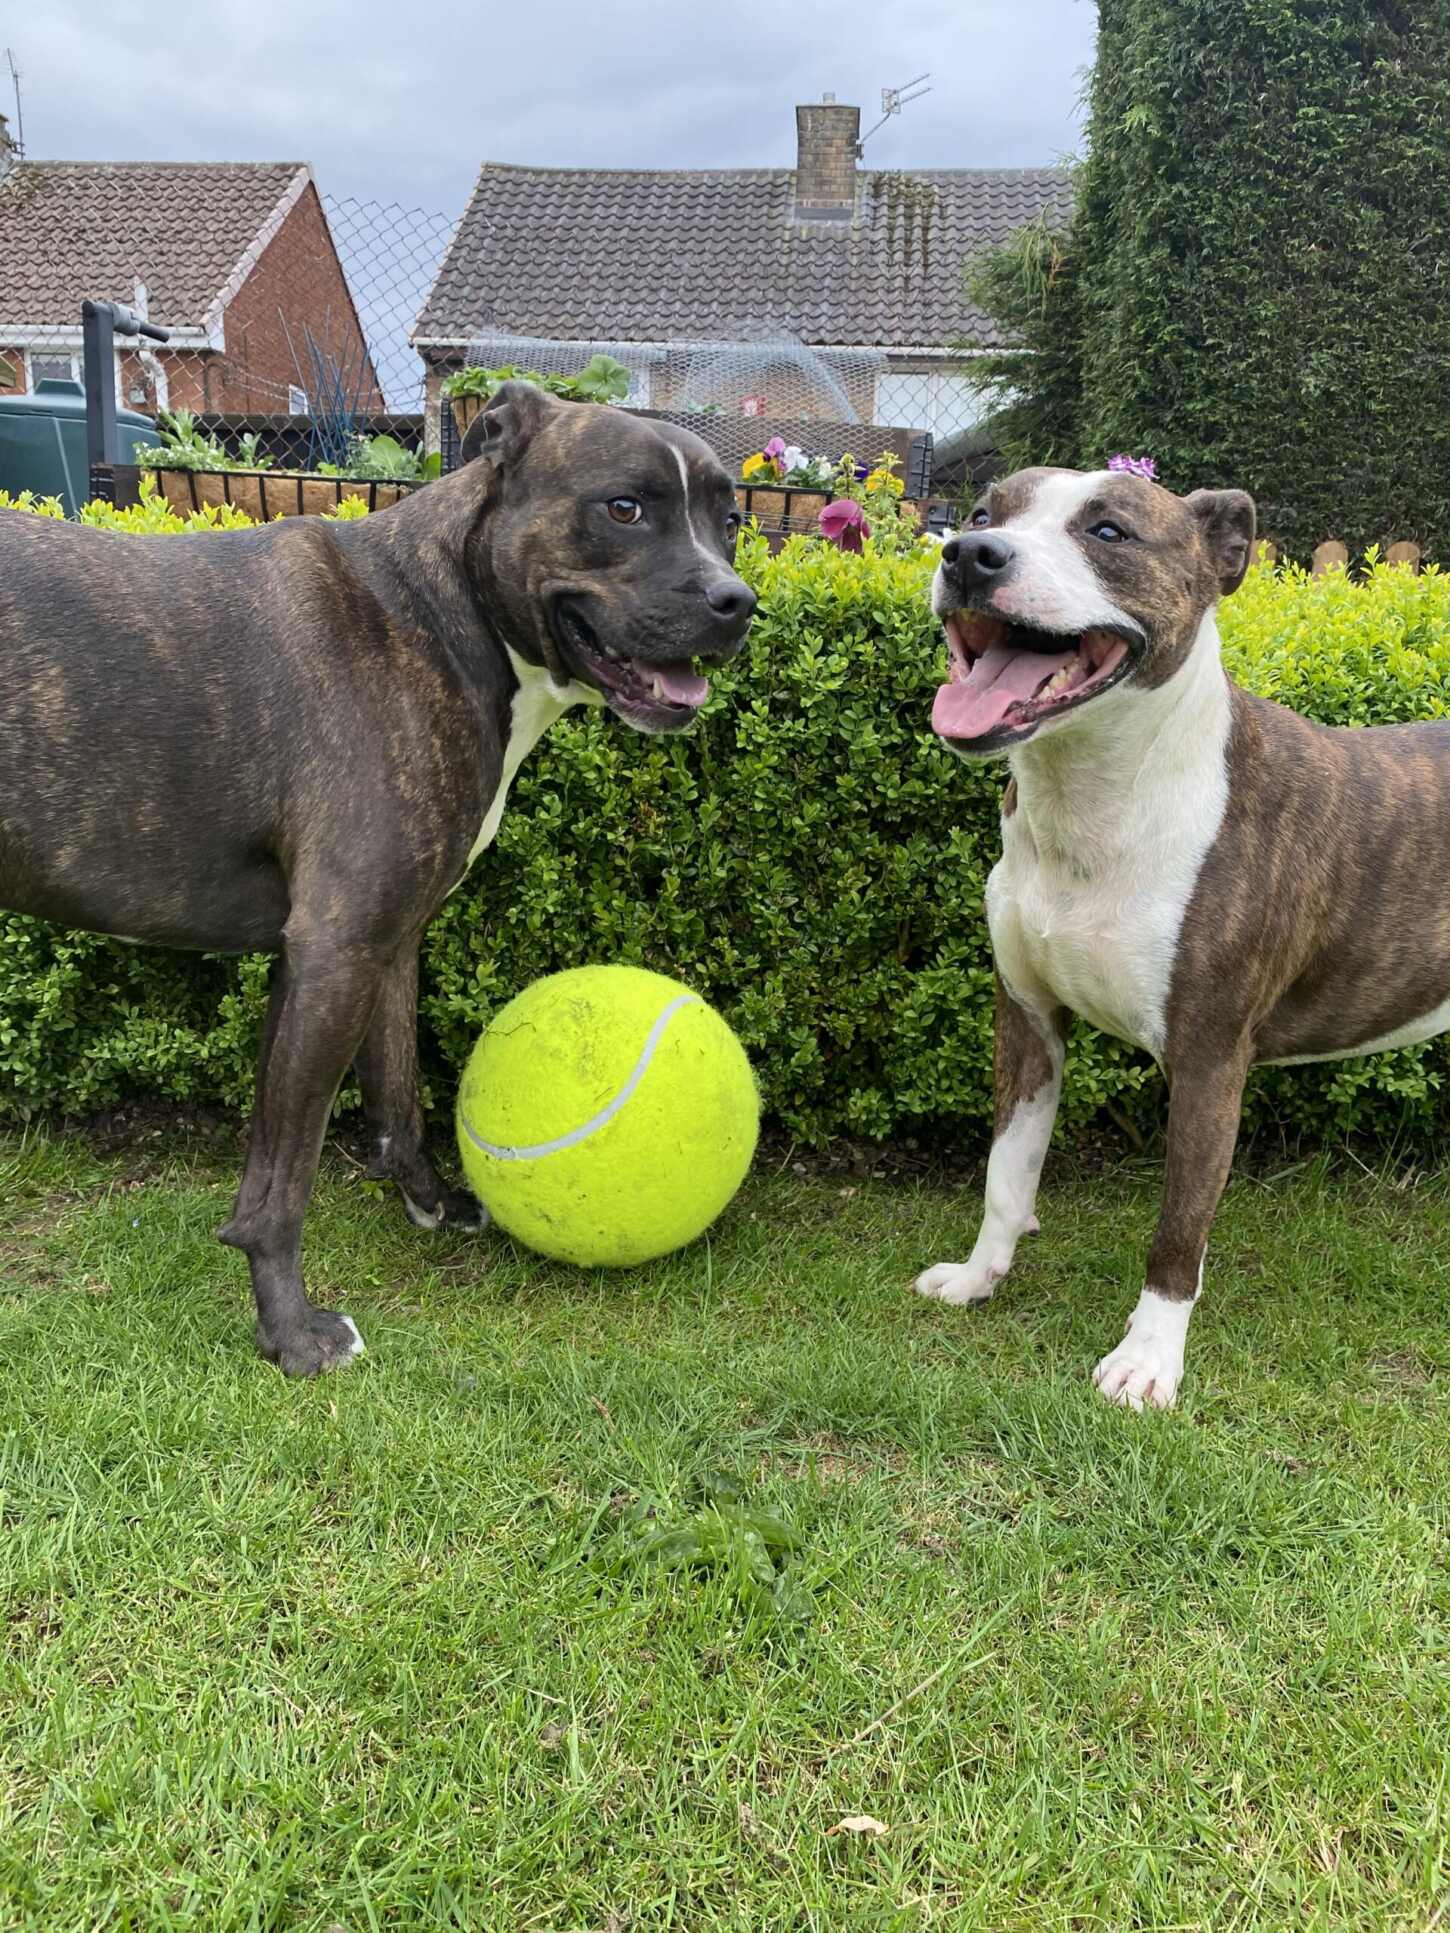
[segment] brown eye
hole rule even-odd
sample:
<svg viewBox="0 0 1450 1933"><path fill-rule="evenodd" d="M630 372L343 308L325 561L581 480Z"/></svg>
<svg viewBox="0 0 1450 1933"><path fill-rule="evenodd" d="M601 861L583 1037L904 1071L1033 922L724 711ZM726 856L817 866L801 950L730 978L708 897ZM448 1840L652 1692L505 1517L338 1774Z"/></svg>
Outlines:
<svg viewBox="0 0 1450 1933"><path fill-rule="evenodd" d="M969 521L972 528L983 528L989 523L989 512L984 506L976 508Z"/></svg>
<svg viewBox="0 0 1450 1933"><path fill-rule="evenodd" d="M611 518L618 523L625 525L637 524L643 518L643 508L637 500L626 497L617 497L608 501L606 508Z"/></svg>

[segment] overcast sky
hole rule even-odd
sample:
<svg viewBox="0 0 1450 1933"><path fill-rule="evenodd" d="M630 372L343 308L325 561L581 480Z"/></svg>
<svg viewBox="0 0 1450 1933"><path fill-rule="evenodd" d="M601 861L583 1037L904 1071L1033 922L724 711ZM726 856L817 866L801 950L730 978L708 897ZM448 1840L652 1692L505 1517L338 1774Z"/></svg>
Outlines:
<svg viewBox="0 0 1450 1933"><path fill-rule="evenodd" d="M726 0L724 5L690 0L512 0L411 6L392 0L50 0L0 1L0 39L21 69L26 148L29 158L309 160L325 194L379 199L450 216L459 213L481 159L579 166L790 166L794 157L794 105L830 92L863 108L863 133L879 116L880 91L930 69L932 91L871 138L864 160L873 167L1040 165L1077 147L1083 72L1090 58L1097 9L1087 0ZM0 64L0 111L12 112L8 74Z"/></svg>

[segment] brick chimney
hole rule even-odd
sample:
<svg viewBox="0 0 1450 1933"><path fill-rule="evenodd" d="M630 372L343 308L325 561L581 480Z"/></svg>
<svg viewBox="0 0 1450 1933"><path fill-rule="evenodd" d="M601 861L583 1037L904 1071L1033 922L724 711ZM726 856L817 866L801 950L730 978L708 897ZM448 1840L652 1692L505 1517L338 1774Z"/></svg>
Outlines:
<svg viewBox="0 0 1450 1933"><path fill-rule="evenodd" d="M0 182L7 175L16 157L13 143L9 133L7 117L0 112Z"/></svg>
<svg viewBox="0 0 1450 1933"><path fill-rule="evenodd" d="M856 164L859 153L860 107L836 104L834 95L826 94L820 104L796 106L797 142L795 193L797 219L805 221L850 221L855 210Z"/></svg>

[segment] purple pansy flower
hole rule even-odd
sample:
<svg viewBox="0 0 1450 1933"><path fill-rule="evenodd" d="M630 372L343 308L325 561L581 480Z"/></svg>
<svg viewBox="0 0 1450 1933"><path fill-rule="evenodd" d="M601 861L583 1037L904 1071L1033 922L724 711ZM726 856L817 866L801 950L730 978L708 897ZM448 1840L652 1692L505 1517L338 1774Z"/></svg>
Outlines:
<svg viewBox="0 0 1450 1933"><path fill-rule="evenodd" d="M1109 457L1107 466L1110 471L1123 472L1140 476L1150 480L1156 480L1157 476L1156 462L1150 457L1138 457L1120 453Z"/></svg>
<svg viewBox="0 0 1450 1933"><path fill-rule="evenodd" d="M782 437L777 435L769 440L764 446L762 452L765 457L778 462L783 458L787 447Z"/></svg>
<svg viewBox="0 0 1450 1933"><path fill-rule="evenodd" d="M849 498L838 498L825 506L819 514L818 523L823 537L845 551L861 552L865 538L870 536L870 528L860 504Z"/></svg>

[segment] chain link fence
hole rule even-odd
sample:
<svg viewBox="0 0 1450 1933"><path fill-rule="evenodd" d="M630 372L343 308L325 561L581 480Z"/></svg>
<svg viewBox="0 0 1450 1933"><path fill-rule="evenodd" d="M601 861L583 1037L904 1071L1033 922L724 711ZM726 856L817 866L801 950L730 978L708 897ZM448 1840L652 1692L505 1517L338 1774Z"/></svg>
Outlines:
<svg viewBox="0 0 1450 1933"><path fill-rule="evenodd" d="M570 373L601 351L622 361L631 374L625 405L686 422L714 446L732 472L774 433L824 458L896 449L920 494L959 495L991 460L991 444L965 358L906 361L868 347L816 349L785 333L759 329L747 341L657 343L545 341L484 331L468 344L413 344L413 330L458 224L442 214L331 196L317 199L313 228L290 232L305 217L302 201L210 303L182 313L160 288L164 279L138 243L132 268L83 293L126 305L173 330L168 343L117 342L117 402L137 419L179 418L195 469L220 453L233 464L291 471L372 462L400 465L439 449L447 463L456 447L440 391L448 373L468 361ZM83 378L79 313L0 323L0 394L36 393L46 381L78 384ZM393 438L403 455L372 445L378 437Z"/></svg>

